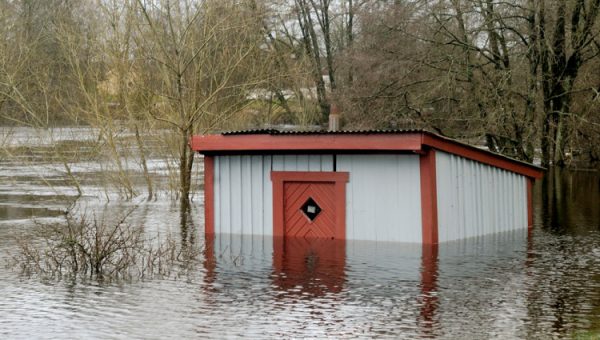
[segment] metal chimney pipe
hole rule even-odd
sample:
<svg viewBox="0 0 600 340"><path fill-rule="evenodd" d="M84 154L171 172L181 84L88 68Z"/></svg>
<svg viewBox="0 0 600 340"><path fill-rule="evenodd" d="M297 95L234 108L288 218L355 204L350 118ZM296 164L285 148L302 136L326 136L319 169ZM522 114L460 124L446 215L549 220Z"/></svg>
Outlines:
<svg viewBox="0 0 600 340"><path fill-rule="evenodd" d="M332 103L330 107L329 120L328 131L333 131L331 132L339 131L340 129L340 114L337 105L333 104Z"/></svg>

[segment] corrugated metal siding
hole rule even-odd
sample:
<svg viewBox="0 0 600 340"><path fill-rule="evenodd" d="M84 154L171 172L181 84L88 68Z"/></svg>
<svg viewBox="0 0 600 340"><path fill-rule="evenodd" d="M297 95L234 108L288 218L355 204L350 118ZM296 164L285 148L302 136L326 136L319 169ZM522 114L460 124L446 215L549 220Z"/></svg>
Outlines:
<svg viewBox="0 0 600 340"><path fill-rule="evenodd" d="M527 192L526 177L510 172L489 166L454 155L439 151L436 152L438 221L438 234L440 242L517 229L527 227Z"/></svg>
<svg viewBox="0 0 600 340"><path fill-rule="evenodd" d="M350 173L346 194L346 233L347 239L382 241L411 242L422 242L421 217L420 179L419 155L337 155L337 171L346 171Z"/></svg>
<svg viewBox="0 0 600 340"><path fill-rule="evenodd" d="M215 157L214 189L215 229L215 233L272 235L273 229L272 216L273 218L272 185L270 177L271 170L278 171L333 171L333 155L228 155Z"/></svg>

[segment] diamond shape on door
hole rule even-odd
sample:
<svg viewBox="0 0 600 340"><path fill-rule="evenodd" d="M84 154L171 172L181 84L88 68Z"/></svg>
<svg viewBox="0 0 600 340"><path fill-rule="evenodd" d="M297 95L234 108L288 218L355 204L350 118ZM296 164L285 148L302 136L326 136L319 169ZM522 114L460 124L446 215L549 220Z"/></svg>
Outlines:
<svg viewBox="0 0 600 340"><path fill-rule="evenodd" d="M321 209L318 204L314 201L312 197L309 197L309 198L304 204L301 208L301 210L305 215L308 218L312 221L318 216L321 211Z"/></svg>

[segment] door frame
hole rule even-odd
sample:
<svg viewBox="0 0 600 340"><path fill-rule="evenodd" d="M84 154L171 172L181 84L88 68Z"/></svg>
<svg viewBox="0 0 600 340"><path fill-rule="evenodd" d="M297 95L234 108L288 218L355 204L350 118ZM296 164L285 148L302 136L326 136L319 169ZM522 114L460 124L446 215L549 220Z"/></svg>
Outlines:
<svg viewBox="0 0 600 340"><path fill-rule="evenodd" d="M335 207L336 211L335 216L336 224L334 227L334 238L340 240L345 240L346 236L346 184L349 180L349 172L315 172L293 171L271 171L271 178L273 185L273 237L285 237L284 199L284 182L321 182L334 183L335 197Z"/></svg>

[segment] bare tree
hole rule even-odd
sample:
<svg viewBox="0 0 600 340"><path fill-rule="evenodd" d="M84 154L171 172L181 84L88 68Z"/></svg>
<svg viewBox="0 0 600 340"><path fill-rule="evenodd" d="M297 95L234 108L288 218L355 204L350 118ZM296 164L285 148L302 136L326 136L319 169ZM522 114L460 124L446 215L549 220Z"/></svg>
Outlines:
<svg viewBox="0 0 600 340"><path fill-rule="evenodd" d="M170 128L177 134L178 143L179 194L183 205L189 198L194 155L187 145L193 133L203 133L223 124L247 104L246 95L247 89L262 82L258 75L263 68L256 58L260 53L260 46L262 41L261 28L253 17L250 6L241 6L235 1L206 1L202 2L157 0L152 2L139 0L133 4L137 18L135 40L137 57L143 60L135 70L146 99L145 107L150 117Z"/></svg>

